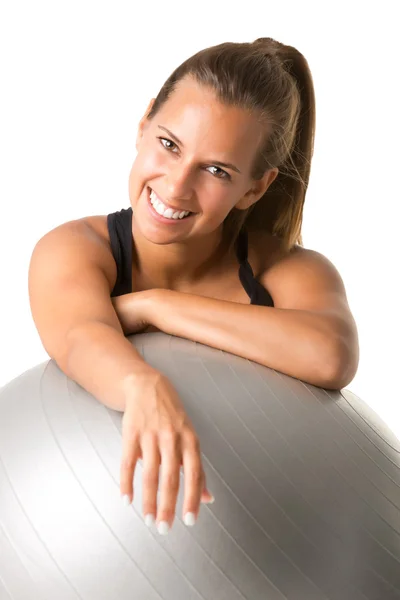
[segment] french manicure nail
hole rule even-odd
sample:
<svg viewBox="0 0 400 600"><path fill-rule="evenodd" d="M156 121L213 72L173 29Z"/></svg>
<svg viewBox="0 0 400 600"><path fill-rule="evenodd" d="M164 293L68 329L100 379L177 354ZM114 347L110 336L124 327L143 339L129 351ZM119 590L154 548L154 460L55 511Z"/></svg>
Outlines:
<svg viewBox="0 0 400 600"><path fill-rule="evenodd" d="M167 535L169 531L169 526L167 522L165 521L161 521L158 525L158 531L160 535Z"/></svg>
<svg viewBox="0 0 400 600"><path fill-rule="evenodd" d="M184 517L184 521L185 525L190 526L190 527L195 525L196 519L195 514L190 512L187 512Z"/></svg>
<svg viewBox="0 0 400 600"><path fill-rule="evenodd" d="M155 519L153 515L151 514L147 514L145 518L145 524L149 527L153 526L155 522Z"/></svg>
<svg viewBox="0 0 400 600"><path fill-rule="evenodd" d="M122 497L122 501L124 505L125 506L129 506L131 504L130 497L129 495L123 495Z"/></svg>

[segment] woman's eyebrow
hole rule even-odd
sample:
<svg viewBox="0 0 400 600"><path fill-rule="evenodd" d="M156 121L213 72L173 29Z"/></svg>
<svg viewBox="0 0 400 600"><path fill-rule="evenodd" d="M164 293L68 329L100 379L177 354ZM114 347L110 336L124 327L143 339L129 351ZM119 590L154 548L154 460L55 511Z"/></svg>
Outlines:
<svg viewBox="0 0 400 600"><path fill-rule="evenodd" d="M214 160L210 160L209 163L218 166L227 168L232 170L240 174L241 172L236 166L231 163L225 163L220 161ZM182 141L172 132L163 126L159 125L158 126L158 127L167 133L173 140L174 141L181 146L184 147L184 145Z"/></svg>

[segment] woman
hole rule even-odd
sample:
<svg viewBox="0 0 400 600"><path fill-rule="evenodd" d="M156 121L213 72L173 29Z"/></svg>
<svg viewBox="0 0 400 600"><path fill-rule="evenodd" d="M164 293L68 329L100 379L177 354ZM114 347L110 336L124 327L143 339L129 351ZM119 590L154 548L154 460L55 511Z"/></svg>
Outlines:
<svg viewBox="0 0 400 600"><path fill-rule="evenodd" d="M226 43L198 52L172 73L140 122L136 142L137 154L129 178L130 208L105 216L88 217L61 225L40 239L32 254L29 277L31 310L45 349L63 371L106 405L123 413L123 454L121 466L121 491L124 502L132 502L134 468L141 457L143 465L143 511L148 525L156 520L159 532L165 534L173 523L181 464L185 475L183 515L186 525L194 525L201 503L214 500L206 486L198 438L170 381L146 363L125 336L134 332L158 330L225 350L318 386L335 389L348 385L356 373L358 362L357 332L340 275L330 261L317 252L302 248L301 231L303 208L310 172L315 126L315 105L312 79L307 62L296 49L264 37L252 43ZM157 506L158 477L161 462L160 498Z"/></svg>

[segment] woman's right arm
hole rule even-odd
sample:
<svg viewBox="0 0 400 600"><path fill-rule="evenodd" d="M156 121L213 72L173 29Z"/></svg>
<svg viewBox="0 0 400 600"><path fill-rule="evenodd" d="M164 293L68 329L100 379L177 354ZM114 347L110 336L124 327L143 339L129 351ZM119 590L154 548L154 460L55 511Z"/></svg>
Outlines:
<svg viewBox="0 0 400 600"><path fill-rule="evenodd" d="M33 250L29 270L29 293L32 315L44 348L65 374L75 381L109 408L124 412L122 435L121 494L133 499L133 476L137 460L143 457L143 512L157 517L158 524L162 521L172 525L179 486L180 463L184 465L185 485L184 513L198 514L201 496L204 502L210 501L210 495L205 489L205 479L197 436L171 383L160 373L147 364L132 344L125 337L110 297L116 278L116 266L110 250L106 244L83 219L63 224L42 237ZM157 511L156 500L161 459L163 464L160 501Z"/></svg>
<svg viewBox="0 0 400 600"><path fill-rule="evenodd" d="M32 254L29 270L29 293L32 315L44 348L63 372L107 406L115 410L124 411L126 399L130 392L129 388L135 385L135 378L156 373L142 358L136 349L124 336L121 325L111 301L110 294L116 278L116 267L111 253L104 243L84 220L65 223L45 235L36 245Z"/></svg>

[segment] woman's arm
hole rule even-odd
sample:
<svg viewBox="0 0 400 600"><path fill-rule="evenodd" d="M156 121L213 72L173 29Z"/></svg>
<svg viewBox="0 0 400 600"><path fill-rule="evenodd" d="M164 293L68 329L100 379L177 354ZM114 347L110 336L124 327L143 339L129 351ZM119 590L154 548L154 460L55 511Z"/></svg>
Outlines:
<svg viewBox="0 0 400 600"><path fill-rule="evenodd" d="M254 305L247 305L169 290L151 290L121 297L120 311L117 304L113 304L126 334L137 330L137 323L141 320L166 333L199 342L249 359L294 377L324 388L339 389L349 384L357 371L359 355L357 329L349 308L343 283L335 267L323 255L307 250L301 249L283 260L259 278L274 298L274 308Z"/></svg>

